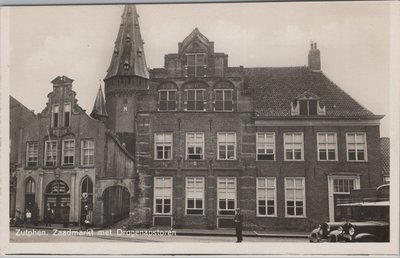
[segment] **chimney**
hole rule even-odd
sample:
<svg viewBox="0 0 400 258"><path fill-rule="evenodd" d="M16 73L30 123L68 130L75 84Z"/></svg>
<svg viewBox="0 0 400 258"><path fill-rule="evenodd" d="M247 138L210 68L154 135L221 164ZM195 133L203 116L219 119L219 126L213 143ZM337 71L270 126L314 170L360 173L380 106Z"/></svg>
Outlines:
<svg viewBox="0 0 400 258"><path fill-rule="evenodd" d="M308 55L308 66L311 70L316 71L320 71L321 69L321 65L320 52L317 48L317 43L313 42L311 42L311 48Z"/></svg>

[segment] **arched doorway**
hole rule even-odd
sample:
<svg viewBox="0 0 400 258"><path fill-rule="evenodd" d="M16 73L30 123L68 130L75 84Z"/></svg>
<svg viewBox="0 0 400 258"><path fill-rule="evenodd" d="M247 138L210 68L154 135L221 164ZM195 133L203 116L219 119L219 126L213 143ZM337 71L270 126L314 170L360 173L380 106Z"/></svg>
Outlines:
<svg viewBox="0 0 400 258"><path fill-rule="evenodd" d="M32 213L35 203L35 193L36 188L35 181L31 178L30 178L26 181L25 186L25 209L24 213L28 208Z"/></svg>
<svg viewBox="0 0 400 258"><path fill-rule="evenodd" d="M105 189L102 196L103 202L103 225L107 226L112 224L125 218L129 217L130 197L130 193L126 187L115 185L117 186L112 186Z"/></svg>
<svg viewBox="0 0 400 258"><path fill-rule="evenodd" d="M54 223L63 223L69 221L70 205L70 191L68 185L64 182L60 180L55 180L47 185L45 193L45 208L50 207L54 209Z"/></svg>
<svg viewBox="0 0 400 258"><path fill-rule="evenodd" d="M89 219L92 224L93 220L92 216L93 212L93 183L90 177L86 176L82 181L81 186L81 196L80 215L80 219L81 223L87 219ZM86 210L85 206L87 206ZM86 217L89 216L88 218Z"/></svg>

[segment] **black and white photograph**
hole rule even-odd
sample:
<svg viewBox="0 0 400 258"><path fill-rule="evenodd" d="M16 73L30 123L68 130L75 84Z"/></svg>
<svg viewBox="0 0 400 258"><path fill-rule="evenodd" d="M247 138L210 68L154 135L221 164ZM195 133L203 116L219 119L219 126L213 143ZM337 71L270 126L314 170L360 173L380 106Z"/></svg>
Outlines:
<svg viewBox="0 0 400 258"><path fill-rule="evenodd" d="M4 6L0 7L2 36L1 97L2 196L3 240L1 254L257 254L261 255L344 254L398 254L399 123L398 86L394 79L393 67L400 69L394 26L399 6L391 1L376 2L259 2L150 4L129 2L123 4L89 5Z"/></svg>

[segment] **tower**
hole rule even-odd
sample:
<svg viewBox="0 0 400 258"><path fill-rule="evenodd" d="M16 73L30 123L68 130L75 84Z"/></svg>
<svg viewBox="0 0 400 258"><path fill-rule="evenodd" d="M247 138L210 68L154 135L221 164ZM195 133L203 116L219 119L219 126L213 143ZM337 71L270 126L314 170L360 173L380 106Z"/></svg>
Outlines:
<svg viewBox="0 0 400 258"><path fill-rule="evenodd" d="M143 48L144 43L141 36L136 5L126 5L124 9L120 26L112 56L110 65L107 71L107 74L104 80L105 84L105 89L106 109L109 116L106 122L106 126L117 134L120 141L124 143L128 151L134 154L135 150L135 127L136 105L138 96L143 92L147 91L149 75L146 64L145 56Z"/></svg>

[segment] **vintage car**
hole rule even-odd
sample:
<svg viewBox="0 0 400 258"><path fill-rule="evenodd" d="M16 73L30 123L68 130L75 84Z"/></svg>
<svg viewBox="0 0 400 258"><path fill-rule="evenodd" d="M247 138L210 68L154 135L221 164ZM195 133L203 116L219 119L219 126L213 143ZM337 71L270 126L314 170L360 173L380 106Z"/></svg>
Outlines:
<svg viewBox="0 0 400 258"><path fill-rule="evenodd" d="M363 200L356 202L351 202L339 204L335 208L343 210L342 214L348 214L344 221L336 222L323 222L315 229L310 233L309 238L310 242L389 242L389 202L388 198L380 198L379 192L383 190L381 187L374 201L368 200Z"/></svg>

